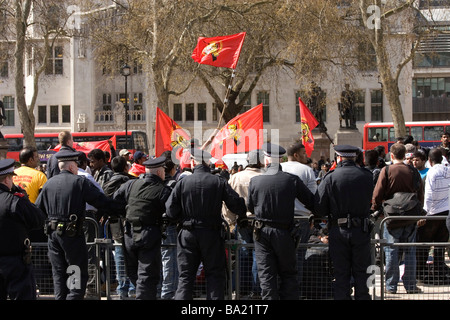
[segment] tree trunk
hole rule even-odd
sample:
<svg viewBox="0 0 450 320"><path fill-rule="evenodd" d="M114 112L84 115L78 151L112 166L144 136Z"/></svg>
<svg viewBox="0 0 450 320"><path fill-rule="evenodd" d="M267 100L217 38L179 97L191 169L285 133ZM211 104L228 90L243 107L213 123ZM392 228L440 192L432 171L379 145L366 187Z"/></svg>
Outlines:
<svg viewBox="0 0 450 320"><path fill-rule="evenodd" d="M34 115L28 111L25 98L24 69L25 43L26 39L27 21L31 4L30 0L23 3L23 10L21 5L21 1L16 0L15 9L16 16L15 18L16 38L15 55L14 53L15 61L15 88L16 98L20 122L24 137L24 146L32 147L36 147L35 137L34 139L35 122Z"/></svg>

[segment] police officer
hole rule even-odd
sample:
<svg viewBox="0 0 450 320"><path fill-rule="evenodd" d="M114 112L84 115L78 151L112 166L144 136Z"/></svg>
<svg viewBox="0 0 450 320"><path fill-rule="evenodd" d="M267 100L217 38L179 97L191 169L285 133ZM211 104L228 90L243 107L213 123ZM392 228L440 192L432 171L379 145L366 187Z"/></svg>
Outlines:
<svg viewBox="0 0 450 320"><path fill-rule="evenodd" d="M127 274L131 282L136 286L136 299L143 300L155 300L157 293L157 286L160 280L161 264L162 215L165 211L165 203L169 196L171 189L164 184L165 173L164 166L166 159L165 155L157 158L146 160L143 164L145 167L146 173L143 179L134 179L127 182L120 187L114 194L113 198L123 203L127 202L126 211L126 220L124 240L124 252Z"/></svg>
<svg viewBox="0 0 450 320"><path fill-rule="evenodd" d="M30 241L28 237L30 230L43 228L45 217L44 213L29 201L29 199L22 193L10 191L13 187L14 163L13 159L0 160L0 272L0 300L5 300L9 297L12 300L32 300L36 299L36 286L31 261L31 252Z"/></svg>
<svg viewBox="0 0 450 320"><path fill-rule="evenodd" d="M261 287L262 298L268 300L276 300L281 299L294 300L299 298L297 276L297 263L295 241L293 236L294 230L294 204L297 197L310 211L314 213L314 195L301 180L298 176L282 171L280 164L280 159L286 151L283 147L275 144L268 143L263 145L264 157L264 164L266 168L266 172L250 180L248 200L248 210L255 214L254 233L255 255ZM278 276L281 282L278 287Z"/></svg>
<svg viewBox="0 0 450 320"><path fill-rule="evenodd" d="M179 282L175 296L175 300L192 300L195 277L199 264L203 262L207 284L207 299L223 300L224 296L226 275L226 260L224 242L222 235L222 221L221 211L223 200L231 211L239 216L238 223L246 219L246 211L245 200L236 193L224 178L211 174L208 163L211 156L208 152L198 149L191 149L191 166L194 172L177 182L166 205L166 213L168 217L180 221L182 228L178 236L177 242Z"/></svg>
<svg viewBox="0 0 450 320"><path fill-rule="evenodd" d="M61 150L56 155L60 173L47 181L36 201L36 205L47 214L46 230L48 238L48 255L52 265L55 299L60 300L66 300L84 299L88 277L88 254L83 229L86 203L106 212L114 212L116 206L113 201L109 199L89 180L77 175L78 169L77 162L79 158L80 152L68 150ZM72 274L68 284L68 273Z"/></svg>
<svg viewBox="0 0 450 320"><path fill-rule="evenodd" d="M334 147L337 157L337 167L326 175L318 188L319 201L317 214L323 217L328 215L329 231L329 250L333 265L335 280L335 286L334 299L341 300L351 298L351 278L353 277L355 291L354 296L357 300L370 299L369 290L366 282L368 278L367 268L371 263L370 251L371 223L369 219L373 185L373 177L370 171L356 165L355 161L359 148L348 145L338 145Z"/></svg>

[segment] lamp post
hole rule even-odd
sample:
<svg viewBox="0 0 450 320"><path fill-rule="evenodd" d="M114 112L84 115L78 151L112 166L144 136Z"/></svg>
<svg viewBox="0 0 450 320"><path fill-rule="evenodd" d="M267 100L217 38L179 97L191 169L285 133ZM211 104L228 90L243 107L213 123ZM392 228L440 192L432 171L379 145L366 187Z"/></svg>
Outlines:
<svg viewBox="0 0 450 320"><path fill-rule="evenodd" d="M125 111L125 127L126 145L126 149L128 149L128 102L127 83L127 79L130 74L131 69L126 63L122 66L121 71L122 74L125 78L125 101L124 105Z"/></svg>

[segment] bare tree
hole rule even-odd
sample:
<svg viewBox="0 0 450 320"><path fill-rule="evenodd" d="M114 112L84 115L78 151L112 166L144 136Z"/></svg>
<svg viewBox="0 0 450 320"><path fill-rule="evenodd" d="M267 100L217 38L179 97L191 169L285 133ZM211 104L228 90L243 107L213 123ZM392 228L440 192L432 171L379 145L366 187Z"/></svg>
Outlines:
<svg viewBox="0 0 450 320"><path fill-rule="evenodd" d="M35 127L35 123L34 110L39 91L39 82L48 65L48 61L51 50L58 39L67 35L65 27L67 20L66 7L61 1L29 0L12 0L2 2L0 9L7 22L10 22L12 27L7 30L3 33L4 43L9 45L14 43L14 54L10 57L14 62L14 70L15 92L20 122L24 137L24 146L36 146L34 135ZM27 104L25 96L25 65L26 57L30 58L32 54L34 69L31 103Z"/></svg>

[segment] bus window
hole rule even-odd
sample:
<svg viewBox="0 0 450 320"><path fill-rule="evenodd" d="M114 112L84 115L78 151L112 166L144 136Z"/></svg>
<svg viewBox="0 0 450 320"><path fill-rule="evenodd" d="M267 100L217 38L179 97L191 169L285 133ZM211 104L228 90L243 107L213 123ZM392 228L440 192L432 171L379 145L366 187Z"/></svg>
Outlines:
<svg viewBox="0 0 450 320"><path fill-rule="evenodd" d="M40 138L35 138L37 150L48 150L49 148L53 148L57 146L59 143L58 138L56 137L45 137Z"/></svg>
<svg viewBox="0 0 450 320"><path fill-rule="evenodd" d="M23 147L23 143L22 138L9 138L7 139L8 147L8 151L21 151Z"/></svg>
<svg viewBox="0 0 450 320"><path fill-rule="evenodd" d="M138 150L140 150L147 154L148 154L148 149L146 135L144 132L134 132L132 133L133 149Z"/></svg>
<svg viewBox="0 0 450 320"><path fill-rule="evenodd" d="M368 135L369 137L369 141L387 141L388 135L388 128L378 127L372 127L370 128L369 129Z"/></svg>
<svg viewBox="0 0 450 320"><path fill-rule="evenodd" d="M416 141L422 141L423 139L423 127L419 126L414 126L412 127L411 128L411 135L414 139Z"/></svg>
<svg viewBox="0 0 450 320"><path fill-rule="evenodd" d="M425 127L424 128L424 139L422 140L429 141L439 141L441 138L441 133L443 132L444 128L443 126L427 126Z"/></svg>
<svg viewBox="0 0 450 320"><path fill-rule="evenodd" d="M389 141L396 142L397 142L397 138L395 134L395 130L394 127L391 127L389 133ZM406 135L410 135L410 127L406 127Z"/></svg>

